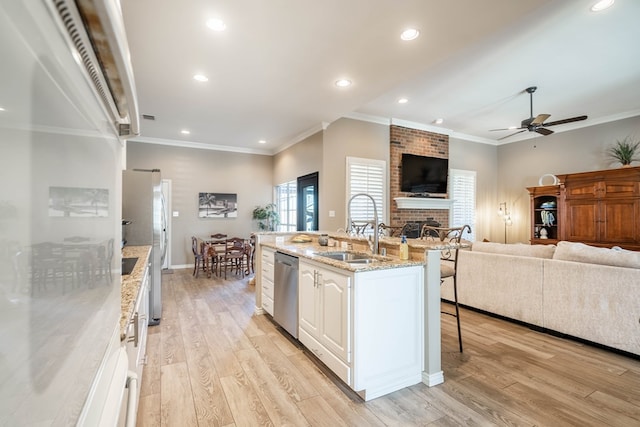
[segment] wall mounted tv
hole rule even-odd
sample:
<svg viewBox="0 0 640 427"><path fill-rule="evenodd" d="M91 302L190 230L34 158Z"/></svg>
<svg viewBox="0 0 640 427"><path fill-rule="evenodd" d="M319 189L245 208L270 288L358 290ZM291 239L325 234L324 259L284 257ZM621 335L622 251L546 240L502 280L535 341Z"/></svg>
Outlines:
<svg viewBox="0 0 640 427"><path fill-rule="evenodd" d="M419 193L426 196L431 195L443 195L447 193L448 168L448 159L429 157L403 153L401 167L401 192Z"/></svg>

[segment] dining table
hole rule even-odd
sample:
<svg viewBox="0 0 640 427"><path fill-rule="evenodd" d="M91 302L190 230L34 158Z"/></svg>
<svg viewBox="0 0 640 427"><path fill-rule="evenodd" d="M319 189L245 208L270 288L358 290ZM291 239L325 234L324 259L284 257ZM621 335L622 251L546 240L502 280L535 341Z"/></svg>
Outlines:
<svg viewBox="0 0 640 427"><path fill-rule="evenodd" d="M199 236L198 238L201 242L201 252L203 256L203 266L207 274L207 278L211 278L213 272L215 272L216 276L220 277L227 250L227 240L230 239L219 235L214 234L206 236ZM249 275L252 271L253 246L251 238L242 238L243 242L243 249L246 262L245 274Z"/></svg>

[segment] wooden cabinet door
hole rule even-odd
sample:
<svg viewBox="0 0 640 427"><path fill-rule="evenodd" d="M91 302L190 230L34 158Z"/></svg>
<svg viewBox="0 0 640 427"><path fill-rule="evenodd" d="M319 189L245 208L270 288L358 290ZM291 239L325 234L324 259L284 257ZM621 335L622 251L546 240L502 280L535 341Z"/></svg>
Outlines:
<svg viewBox="0 0 640 427"><path fill-rule="evenodd" d="M605 188L602 182L573 182L565 187L565 197L568 199L592 199L604 196L605 192Z"/></svg>
<svg viewBox="0 0 640 427"><path fill-rule="evenodd" d="M316 270L315 266L300 260L299 265L299 327L303 329L315 338L319 337L320 301L318 288L316 282Z"/></svg>
<svg viewBox="0 0 640 427"><path fill-rule="evenodd" d="M577 200L567 200L565 204L565 225L564 223L565 240L571 241L592 242L597 242L598 238L598 229L599 211L598 202L593 200L585 200L579 199Z"/></svg>
<svg viewBox="0 0 640 427"><path fill-rule="evenodd" d="M640 217L640 201L631 199L625 200L602 200L600 208L600 240L608 243L615 244L635 243L639 241L639 232L638 232Z"/></svg>
<svg viewBox="0 0 640 427"><path fill-rule="evenodd" d="M335 355L348 364L350 361L350 353L351 283L351 277L342 275L329 270L319 269L318 274L319 289L321 295L320 332L320 340L323 345Z"/></svg>

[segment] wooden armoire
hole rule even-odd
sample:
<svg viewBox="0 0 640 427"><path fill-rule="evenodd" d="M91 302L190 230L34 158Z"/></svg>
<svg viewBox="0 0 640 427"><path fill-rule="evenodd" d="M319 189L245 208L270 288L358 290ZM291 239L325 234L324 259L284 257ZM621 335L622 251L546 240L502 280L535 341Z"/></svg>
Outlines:
<svg viewBox="0 0 640 427"><path fill-rule="evenodd" d="M640 250L640 167L624 167L616 169L558 175L558 185L528 188L531 200L531 243L555 243L559 240L579 242L604 247L619 246L626 249ZM544 227L548 238L541 240L540 231ZM553 224L548 223L549 214L544 212L550 212L555 220ZM544 217L548 220L543 223Z"/></svg>

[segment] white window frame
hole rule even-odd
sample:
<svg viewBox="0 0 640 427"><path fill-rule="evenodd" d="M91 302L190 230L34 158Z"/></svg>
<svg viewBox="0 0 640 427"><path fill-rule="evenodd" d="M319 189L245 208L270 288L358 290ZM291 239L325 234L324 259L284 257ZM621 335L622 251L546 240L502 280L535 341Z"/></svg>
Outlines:
<svg viewBox="0 0 640 427"><path fill-rule="evenodd" d="M387 162L383 160L354 157L346 157L346 194L345 215L346 221L349 221L349 202L352 196L358 193L363 193L370 194L375 200L379 223L387 221L388 187L388 175ZM373 211L373 206L370 200L364 197L359 197L352 202L352 215L354 220L371 220L374 218ZM369 228L368 233L373 231Z"/></svg>
<svg viewBox="0 0 640 427"><path fill-rule="evenodd" d="M277 228L278 231L297 231L297 180L287 182L277 185L274 189L274 198L276 206L276 209L280 216L280 223ZM281 190L281 188L286 187L289 195L286 199L287 206L282 206L282 201L280 196ZM289 221L293 216L293 224ZM293 191L294 197L290 197Z"/></svg>
<svg viewBox="0 0 640 427"><path fill-rule="evenodd" d="M465 233L464 238L470 241L475 241L476 233L476 210L477 188L477 171L454 169L449 169L449 196L453 201L450 211L449 220L450 227L456 227L468 224L471 228L471 233Z"/></svg>

